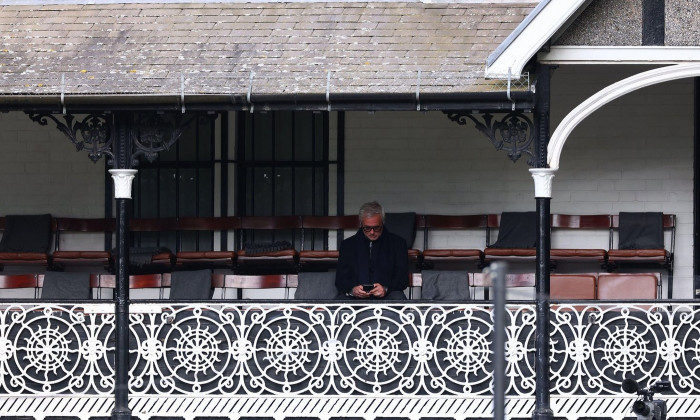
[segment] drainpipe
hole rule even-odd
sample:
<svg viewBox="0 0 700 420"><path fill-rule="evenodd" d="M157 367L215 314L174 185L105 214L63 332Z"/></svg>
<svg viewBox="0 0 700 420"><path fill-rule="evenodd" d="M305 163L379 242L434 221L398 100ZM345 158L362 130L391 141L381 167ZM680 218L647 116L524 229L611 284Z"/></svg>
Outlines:
<svg viewBox="0 0 700 420"><path fill-rule="evenodd" d="M550 215L551 185L554 174L553 170L547 168L547 145L549 138L550 82L551 66L537 64L536 102L534 115L536 135L537 168L529 169L535 182L535 193L537 218L536 269L536 315L535 368L536 379L535 388L535 409L533 415L533 420L553 420L553 412L550 407L550 368L549 363L550 331L550 312L549 303L550 281L550 250L551 246L550 229Z"/></svg>
<svg viewBox="0 0 700 420"><path fill-rule="evenodd" d="M114 169L109 170L113 177L116 206L116 239L117 245L116 268L115 311L115 403L111 416L112 420L131 420L131 412L128 406L129 345L128 294L129 275L128 270L129 258L127 245L128 241L128 225L127 204L131 196L131 185L137 171L131 168L131 113L118 112L114 117L115 136L114 141Z"/></svg>

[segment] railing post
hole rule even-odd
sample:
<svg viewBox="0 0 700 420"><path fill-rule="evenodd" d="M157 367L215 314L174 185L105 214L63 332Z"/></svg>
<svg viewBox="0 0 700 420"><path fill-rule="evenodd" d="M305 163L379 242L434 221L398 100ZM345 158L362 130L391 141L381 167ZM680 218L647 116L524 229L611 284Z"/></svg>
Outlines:
<svg viewBox="0 0 700 420"><path fill-rule="evenodd" d="M506 362L505 358L506 334L506 292L505 279L507 272L507 263L503 262L494 262L488 267L494 288L494 335L493 346L494 344L493 381L493 404L494 420L506 420L505 405L506 377Z"/></svg>
<svg viewBox="0 0 700 420"><path fill-rule="evenodd" d="M129 263L128 246L128 212L127 204L131 196L131 182L134 177L136 170L131 169L131 115L126 113L117 113L114 118L115 136L115 156L114 169L110 170L114 183L116 206L116 240L117 244L116 267L115 314L115 403L111 416L113 420L131 420L131 411L128 405L129 399L128 386L129 364L129 310L128 306L129 294L128 282L129 277L128 268Z"/></svg>

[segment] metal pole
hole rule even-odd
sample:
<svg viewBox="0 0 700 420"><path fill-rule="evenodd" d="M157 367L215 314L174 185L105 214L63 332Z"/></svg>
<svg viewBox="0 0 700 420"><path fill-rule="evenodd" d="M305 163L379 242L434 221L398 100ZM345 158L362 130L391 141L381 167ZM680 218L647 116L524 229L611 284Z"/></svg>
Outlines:
<svg viewBox="0 0 700 420"><path fill-rule="evenodd" d="M116 276L115 305L116 322L115 335L116 344L115 365L115 405L112 414L112 420L120 420L131 419L131 412L128 406L129 395L128 390L129 356L128 351L129 347L128 302L128 274L127 270L128 264L127 237L128 233L127 224L127 199L116 199L117 205L117 225L116 229L117 251Z"/></svg>
<svg viewBox="0 0 700 420"><path fill-rule="evenodd" d="M129 317L128 303L129 295L128 280L129 276L128 271L129 258L127 245L128 241L128 227L127 198L116 198L116 235L117 247L115 305L115 339L116 343L115 356L115 404L112 413L112 420L131 420L131 411L128 406L129 399L128 386L129 364ZM131 126L130 121L132 116L128 113L116 113L114 119L115 133L114 156L114 168L127 169L131 167Z"/></svg>
<svg viewBox="0 0 700 420"><path fill-rule="evenodd" d="M553 420L553 412L550 407L549 352L550 341L549 330L550 319L549 312L549 291L550 238L549 234L550 218L550 198L537 197L537 250L536 273L536 318L535 357L536 390L535 395L535 410L533 414L533 420Z"/></svg>
<svg viewBox="0 0 700 420"><path fill-rule="evenodd" d="M494 387L493 407L494 413L494 420L505 420L505 393L506 383L505 379L506 363L505 357L506 331L505 313L506 297L505 277L507 272L507 263L503 262L496 262L491 264L489 269L494 289L494 361L493 365Z"/></svg>
<svg viewBox="0 0 700 420"><path fill-rule="evenodd" d="M536 270L536 316L535 367L536 379L534 420L553 420L553 412L550 407L549 330L550 318L549 314L550 270L550 214L551 186L544 191L538 191L536 180L536 209L537 217ZM552 66L538 64L536 68L537 73L536 100L534 118L536 134L537 168L547 168L547 145L549 141L550 83Z"/></svg>

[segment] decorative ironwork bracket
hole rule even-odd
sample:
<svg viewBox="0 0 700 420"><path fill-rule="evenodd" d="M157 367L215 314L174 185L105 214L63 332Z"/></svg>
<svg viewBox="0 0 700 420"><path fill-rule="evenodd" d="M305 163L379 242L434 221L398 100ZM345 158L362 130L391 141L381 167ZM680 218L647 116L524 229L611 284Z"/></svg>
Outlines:
<svg viewBox="0 0 700 420"><path fill-rule="evenodd" d="M129 134L134 151L131 156L131 167L137 167L139 157L144 156L149 162L153 162L161 151L169 150L177 141L192 122L196 121L202 114L191 114L184 116L179 113L146 113L142 114L134 114L134 123ZM49 120L53 121L58 129L73 143L78 151L87 149L89 158L95 163L104 155L109 156L108 165L113 166L114 157L113 144L113 135L114 123L113 116L107 113L97 114L89 114L81 120L76 120L73 114L62 115L64 121L59 120L56 115L49 113L28 113L29 118L41 125L48 125ZM216 119L217 114L206 114L205 121Z"/></svg>
<svg viewBox="0 0 700 420"><path fill-rule="evenodd" d="M139 156L144 156L149 162L153 162L157 157L159 152L169 150L172 145L176 143L186 129L203 114L192 114L184 115L180 113L170 113L166 114L158 113L149 113L147 114L137 114L135 128L133 135L133 142L136 151L132 154L132 165L137 166ZM217 114L206 114L205 120L208 122L216 118Z"/></svg>
<svg viewBox="0 0 700 420"><path fill-rule="evenodd" d="M522 113L517 111L511 112L507 114L500 120L494 120L494 117L489 113L481 114L482 122L476 118L478 114L474 114L468 111L442 111L447 115L450 120L462 125L467 125L467 118L475 124L475 128L488 137L496 150L500 150L504 149L508 151L508 156L514 163L524 154L529 156L527 163L530 167L535 167L535 160L532 148L534 144L535 133L532 121Z"/></svg>
<svg viewBox="0 0 700 420"><path fill-rule="evenodd" d="M60 131L65 134L68 138L75 146L77 151L87 149L89 158L95 163L104 155L110 156L110 161L114 158L111 148L112 144L112 117L108 114L90 114L81 120L75 120L74 116L70 114L63 115L64 122L60 121L54 114L47 113L41 114L31 113L27 112L30 119L44 126L48 125L48 120L52 120Z"/></svg>

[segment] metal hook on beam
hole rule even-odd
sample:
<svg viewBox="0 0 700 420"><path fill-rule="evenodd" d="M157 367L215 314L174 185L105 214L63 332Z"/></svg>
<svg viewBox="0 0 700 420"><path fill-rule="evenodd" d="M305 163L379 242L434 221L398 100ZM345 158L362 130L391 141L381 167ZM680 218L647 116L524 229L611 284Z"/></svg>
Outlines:
<svg viewBox="0 0 700 420"><path fill-rule="evenodd" d="M419 68L417 75L416 97L417 107L417 111L421 111L420 95L421 75L421 71Z"/></svg>
<svg viewBox="0 0 700 420"><path fill-rule="evenodd" d="M512 111L515 111L516 107L515 101L511 98L511 67L509 67L508 70L508 75L507 94L507 99L511 101L512 103Z"/></svg>
<svg viewBox="0 0 700 420"><path fill-rule="evenodd" d="M62 114L65 116L67 113L67 111L65 103L65 73L62 74L61 89L61 94L60 98L62 109Z"/></svg>
<svg viewBox="0 0 700 420"><path fill-rule="evenodd" d="M185 102L184 83L184 74L181 73L181 98L180 96L181 102L181 112L183 115L186 111Z"/></svg>
<svg viewBox="0 0 700 420"><path fill-rule="evenodd" d="M254 109L254 104L251 102L252 90L254 75L255 74L252 70L250 74L249 88L246 97L246 99L249 105L250 109L250 113L253 113Z"/></svg>
<svg viewBox="0 0 700 420"><path fill-rule="evenodd" d="M326 94L327 110L329 112L331 111L330 94L330 85L331 71L329 70L328 69L327 76Z"/></svg>

